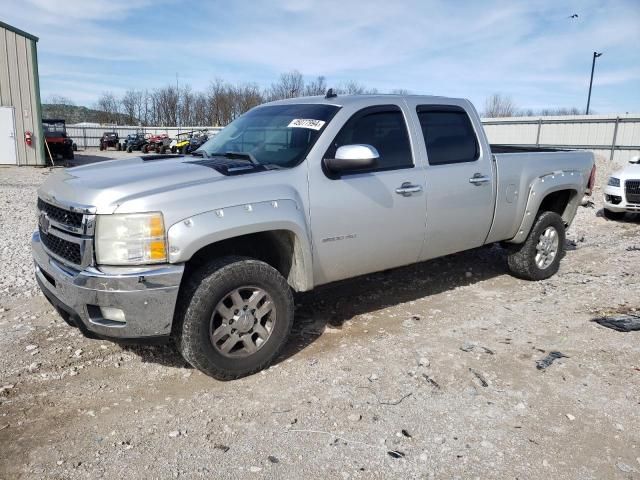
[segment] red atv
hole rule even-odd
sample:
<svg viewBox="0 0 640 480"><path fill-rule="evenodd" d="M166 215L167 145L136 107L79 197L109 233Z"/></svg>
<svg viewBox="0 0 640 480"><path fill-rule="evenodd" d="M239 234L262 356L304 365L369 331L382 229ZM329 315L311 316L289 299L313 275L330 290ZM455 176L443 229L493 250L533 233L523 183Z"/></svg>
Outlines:
<svg viewBox="0 0 640 480"><path fill-rule="evenodd" d="M148 138L148 143L142 147L142 153L148 153L154 151L157 153L162 154L166 153L170 148L171 138L166 134L161 134L157 135L153 135Z"/></svg>
<svg viewBox="0 0 640 480"><path fill-rule="evenodd" d="M66 160L70 160L74 159L74 152L76 149L74 142L67 136L65 119L42 119L47 155L51 161L52 157L61 156Z"/></svg>

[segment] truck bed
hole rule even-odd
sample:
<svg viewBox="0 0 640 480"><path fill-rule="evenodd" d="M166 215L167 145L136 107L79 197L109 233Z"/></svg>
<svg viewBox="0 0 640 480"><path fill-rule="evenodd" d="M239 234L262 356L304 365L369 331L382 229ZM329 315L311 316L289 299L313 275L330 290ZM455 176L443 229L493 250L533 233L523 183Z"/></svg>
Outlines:
<svg viewBox="0 0 640 480"><path fill-rule="evenodd" d="M492 153L496 154L503 153L516 153L539 152L554 152L569 151L571 150L558 149L554 148L531 146L509 145L505 144L491 144L490 146Z"/></svg>

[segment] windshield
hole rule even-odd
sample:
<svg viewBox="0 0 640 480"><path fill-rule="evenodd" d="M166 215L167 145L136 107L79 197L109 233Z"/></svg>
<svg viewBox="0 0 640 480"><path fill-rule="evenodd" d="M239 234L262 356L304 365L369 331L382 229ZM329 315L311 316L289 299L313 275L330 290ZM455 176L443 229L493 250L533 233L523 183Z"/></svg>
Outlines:
<svg viewBox="0 0 640 480"><path fill-rule="evenodd" d="M336 106L319 104L288 104L259 107L252 110L235 120L221 131L201 146L197 151L203 151L209 156L224 156L230 153L247 153L260 165L274 165L285 168L289 168L299 164L318 138L322 130L340 108Z"/></svg>
<svg viewBox="0 0 640 480"><path fill-rule="evenodd" d="M60 136L66 132L65 123L63 122L43 122L43 128L45 136Z"/></svg>

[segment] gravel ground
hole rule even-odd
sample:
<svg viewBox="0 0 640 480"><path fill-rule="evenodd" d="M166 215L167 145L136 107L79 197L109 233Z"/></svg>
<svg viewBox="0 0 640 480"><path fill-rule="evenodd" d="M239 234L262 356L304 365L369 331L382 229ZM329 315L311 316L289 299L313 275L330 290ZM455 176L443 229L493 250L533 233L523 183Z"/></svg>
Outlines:
<svg viewBox="0 0 640 480"><path fill-rule="evenodd" d="M35 225L35 190L49 173L48 169L0 168L0 427L0 478L218 478L556 478L561 479L640 478L640 332L620 333L589 321L603 313L640 310L640 241L640 220L630 217L618 223L602 219L597 191L595 208L581 208L568 236L568 252L556 277L535 283L514 279L506 273L504 252L496 247L480 249L409 267L336 284L297 297L297 324L285 354L274 367L251 377L223 384L190 369L171 347L123 347L109 342L85 339L57 316L34 285L28 240ZM566 355L542 371L535 364L553 350ZM600 183L607 177L600 168Z"/></svg>

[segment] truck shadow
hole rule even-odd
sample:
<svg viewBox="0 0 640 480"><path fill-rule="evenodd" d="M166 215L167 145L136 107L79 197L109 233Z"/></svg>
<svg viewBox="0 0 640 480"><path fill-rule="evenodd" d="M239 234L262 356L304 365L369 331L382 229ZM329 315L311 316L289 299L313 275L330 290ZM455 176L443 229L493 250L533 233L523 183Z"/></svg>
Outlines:
<svg viewBox="0 0 640 480"><path fill-rule="evenodd" d="M274 364L280 363L302 351L322 336L326 328L341 329L345 322L357 316L418 299L507 274L505 250L497 246L489 246L459 253L421 263L346 280L320 287L311 292L295 294L296 310L292 335L283 352ZM144 362L153 363L174 368L191 368L176 350L173 343L163 345L142 346L138 345L122 345L123 349L136 355Z"/></svg>
<svg viewBox="0 0 640 480"><path fill-rule="evenodd" d="M361 315L469 285L509 273L506 266L506 251L496 245L459 253L409 266L368 275L323 286L313 291L296 295L296 320L292 332L292 336L283 353L275 363L281 362L300 352L321 336L327 328L341 329L345 322Z"/></svg>

